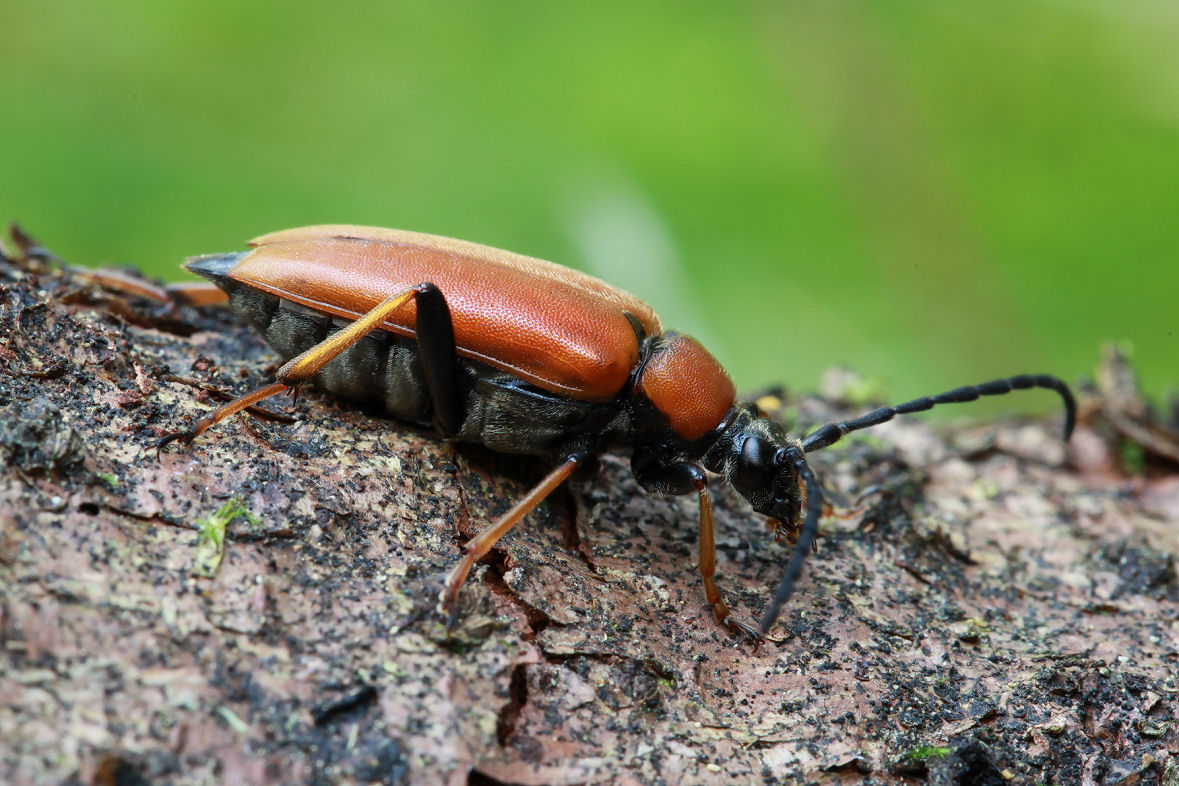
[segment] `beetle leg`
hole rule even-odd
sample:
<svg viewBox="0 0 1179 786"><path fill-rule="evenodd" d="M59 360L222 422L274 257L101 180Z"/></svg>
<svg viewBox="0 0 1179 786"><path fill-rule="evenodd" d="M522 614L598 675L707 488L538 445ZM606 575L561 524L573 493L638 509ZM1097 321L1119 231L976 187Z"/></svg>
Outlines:
<svg viewBox="0 0 1179 786"><path fill-rule="evenodd" d="M416 325L417 341L427 387L431 399L435 424L443 436L453 436L460 430L463 418L458 358L451 314L445 297L433 283L423 283L414 289L416 309Z"/></svg>
<svg viewBox="0 0 1179 786"><path fill-rule="evenodd" d="M457 616L457 603L459 592L475 563L489 552L499 540L575 471L584 458L581 454L573 454L551 472L508 511L478 535L467 543L463 550L463 558L450 574L440 597L440 610L444 613L449 613L447 627L452 629Z"/></svg>
<svg viewBox="0 0 1179 786"><path fill-rule="evenodd" d="M762 639L754 628L735 619L731 614L715 582L716 554L711 499L704 470L694 464L686 462L663 464L656 452L636 451L632 461L632 468L641 487L650 492L678 495L688 494L695 490L698 494L700 509L699 568L704 585L706 600L717 622L731 634L744 637L757 644Z"/></svg>
<svg viewBox="0 0 1179 786"><path fill-rule="evenodd" d="M108 290L122 294L143 297L172 307L183 306L203 306L228 302L228 296L214 284L207 282L183 282L161 286L152 282L116 269L103 268L92 270L80 268L73 268L79 278Z"/></svg>
<svg viewBox="0 0 1179 786"><path fill-rule="evenodd" d="M742 636L754 642L755 648L762 638L754 628L733 618L715 582L716 551L715 546L711 496L708 491L706 482L702 475L695 483L698 491L700 507L699 568L704 585L706 600L712 609L714 618L733 635Z"/></svg>
<svg viewBox="0 0 1179 786"><path fill-rule="evenodd" d="M210 282L181 282L166 285L163 290L170 304L196 307L228 303L228 295L214 284Z"/></svg>
<svg viewBox="0 0 1179 786"><path fill-rule="evenodd" d="M217 423L235 413L264 399L307 382L328 363L373 330L418 291L416 287L389 297L355 321L286 363L276 373L276 382L227 403L200 420L188 431L169 433L156 444L158 449L177 439L186 445Z"/></svg>

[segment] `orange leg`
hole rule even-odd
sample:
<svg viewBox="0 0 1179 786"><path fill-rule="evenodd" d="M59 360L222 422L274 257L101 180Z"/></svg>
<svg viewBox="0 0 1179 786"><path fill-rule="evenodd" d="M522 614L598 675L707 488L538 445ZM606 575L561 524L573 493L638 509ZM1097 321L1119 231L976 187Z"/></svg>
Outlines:
<svg viewBox="0 0 1179 786"><path fill-rule="evenodd" d="M228 295L216 286L210 282L183 282L179 283L168 284L164 289L170 301L176 304L196 307L219 304L228 302Z"/></svg>
<svg viewBox="0 0 1179 786"><path fill-rule="evenodd" d="M184 444L188 444L218 422L264 399L307 382L328 363L369 333L414 295L414 289L409 289L388 298L352 323L286 363L276 374L276 382L226 403L198 422L187 431L169 433L157 443L157 449L177 439Z"/></svg>
<svg viewBox="0 0 1179 786"><path fill-rule="evenodd" d="M448 615L447 627L452 629L457 617L458 599L459 592L475 563L489 552L501 538L573 473L583 459L580 455L572 455L551 472L508 511L465 545L463 558L450 574L440 598L440 610Z"/></svg>
<svg viewBox="0 0 1179 786"><path fill-rule="evenodd" d="M79 277L109 290L123 294L142 297L169 305L205 306L226 302L229 296L210 282L187 282L170 284L162 287L152 282L119 270L102 268L94 270L75 268Z"/></svg>
<svg viewBox="0 0 1179 786"><path fill-rule="evenodd" d="M758 644L762 638L754 628L735 619L731 614L715 582L716 554L711 498L704 480L699 478L696 482L700 505L699 568L705 588L706 601L711 607L716 621L734 635L742 636Z"/></svg>

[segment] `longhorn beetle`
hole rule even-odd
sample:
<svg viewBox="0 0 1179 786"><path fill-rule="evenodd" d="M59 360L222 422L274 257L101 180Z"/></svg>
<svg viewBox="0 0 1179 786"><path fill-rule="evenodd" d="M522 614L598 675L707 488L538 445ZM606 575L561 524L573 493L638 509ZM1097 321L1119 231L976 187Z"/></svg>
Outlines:
<svg viewBox="0 0 1179 786"><path fill-rule="evenodd" d="M707 602L720 626L756 641L769 630L792 591L816 537L824 497L805 455L832 445L847 434L936 406L1032 388L1056 390L1065 405L1064 437L1067 441L1075 423L1075 401L1066 383L1050 375L1021 375L952 390L819 427L802 439L790 436L751 404L737 404L734 385L718 361L691 337L664 331L651 307L633 296L585 274L549 262L463 241L405 231L333 224L281 231L253 239L250 251L195 257L185 266L225 291L231 304L287 362L277 371L275 382L221 406L187 430L167 434L157 444L188 443L225 418L264 399L317 378L322 388L344 397L380 402L393 417L434 426L444 439L480 443L496 451L549 457L557 466L509 510L467 543L441 594L440 605L453 626L461 587L473 566L530 511L580 467L589 467L603 450L632 448L631 466L639 485L648 492L699 496L699 567ZM757 629L733 618L716 584L710 474L733 486L756 511L774 520L777 536L795 540L791 557Z"/></svg>

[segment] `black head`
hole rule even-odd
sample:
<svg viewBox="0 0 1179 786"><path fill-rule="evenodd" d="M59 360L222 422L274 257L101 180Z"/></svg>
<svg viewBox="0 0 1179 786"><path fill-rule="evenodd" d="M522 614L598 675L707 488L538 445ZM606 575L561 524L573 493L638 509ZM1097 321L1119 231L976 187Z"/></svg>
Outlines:
<svg viewBox="0 0 1179 786"><path fill-rule="evenodd" d="M803 496L799 486L799 475L795 460L802 452L800 443L788 437L780 425L761 414L754 406L746 405L733 417L724 435L705 458L706 467L718 474L744 497L754 510L790 527L798 524Z"/></svg>

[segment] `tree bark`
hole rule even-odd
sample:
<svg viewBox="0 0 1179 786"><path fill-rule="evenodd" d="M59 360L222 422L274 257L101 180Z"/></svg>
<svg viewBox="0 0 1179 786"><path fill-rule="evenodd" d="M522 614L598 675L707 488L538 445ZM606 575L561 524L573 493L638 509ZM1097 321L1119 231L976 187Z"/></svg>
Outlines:
<svg viewBox="0 0 1179 786"><path fill-rule="evenodd" d="M465 539L520 497L549 467L442 442L425 432L307 390L294 407L295 423L235 416L186 448L153 445L217 403L212 387L238 394L268 382L273 355L224 309L177 310L107 289L22 242L25 252L0 262L0 781L7 783L251 782L428 783L616 783L909 782L1179 783L1179 581L1179 475L1166 450L1173 432L1116 383L1085 395L1079 429L1068 449L1059 442L1059 417L998 419L971 427L903 418L813 457L824 486L848 498L879 484L862 509L825 517L819 546L771 639L755 650L721 632L705 605L697 572L695 500L648 496L636 488L625 460L607 456L597 477L567 485L504 540L463 589L458 629L448 636L436 607L438 592ZM733 495L717 491L718 579L737 616L755 621L790 554ZM861 410L833 396L779 396L781 415L797 430Z"/></svg>

